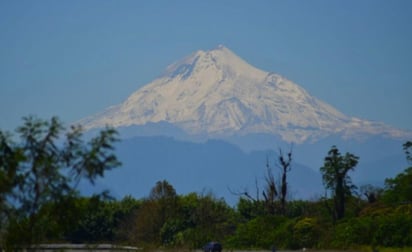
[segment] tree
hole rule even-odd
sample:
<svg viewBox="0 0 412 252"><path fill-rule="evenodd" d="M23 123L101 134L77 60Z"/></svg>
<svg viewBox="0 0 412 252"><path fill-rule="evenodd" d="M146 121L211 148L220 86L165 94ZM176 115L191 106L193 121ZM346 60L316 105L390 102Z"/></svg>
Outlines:
<svg viewBox="0 0 412 252"><path fill-rule="evenodd" d="M287 185L287 173L291 171L292 153L292 151L288 151L287 158L284 157L282 152L280 149L279 154L279 161L282 172L281 192L280 198L281 206L281 210L282 214L285 214L286 208Z"/></svg>
<svg viewBox="0 0 412 252"><path fill-rule="evenodd" d="M198 248L206 243L206 242L215 240L220 241L224 239L227 236L233 233L233 226L234 212L226 203L222 198L218 199L212 193L208 193L200 195L193 193L181 199L183 209L181 218L186 222L186 227L181 233L184 239L189 242L190 248Z"/></svg>
<svg viewBox="0 0 412 252"><path fill-rule="evenodd" d="M114 154L113 144L117 141L117 132L111 128L104 129L95 137L86 142L82 139L83 135L81 126L73 126L67 131L57 117L53 117L48 121L31 116L23 118L24 124L16 130L20 138L19 144L12 141L12 135L5 132L0 131L0 215L5 218L2 227L8 226L7 236L16 244L29 244L41 241L44 237L45 229L44 225L47 221L48 212L42 212L46 204L62 202L68 197L72 197L78 194L77 186L83 178L93 184L97 178L104 176L105 171L118 167L120 163Z"/></svg>
<svg viewBox="0 0 412 252"><path fill-rule="evenodd" d="M164 230L168 228L163 227L172 220L175 219L177 208L177 201L178 197L174 188L168 181L164 180L157 182L155 187L153 187L150 193L149 200L156 202L157 208L157 217L155 221L158 223L158 228L157 232L161 233L162 228ZM166 245L171 242L172 238L170 237L172 232L167 232L168 230L163 232L160 236L160 240L163 245Z"/></svg>
<svg viewBox="0 0 412 252"><path fill-rule="evenodd" d="M385 183L384 200L389 203L408 203L412 202L412 167L408 167L394 178L386 178ZM412 164L412 141L407 141L403 146L406 156L407 161Z"/></svg>
<svg viewBox="0 0 412 252"><path fill-rule="evenodd" d="M276 183L275 177L269 163L268 158L266 161L266 173L264 176L265 184L262 191L263 200L261 200L259 196L260 192L259 187L257 180L255 181L256 187L256 197L251 196L246 190L242 192L231 192L234 194L239 196L244 197L248 200L253 202L255 215L261 210L262 205L267 214L272 215L277 213L284 214L286 213L286 200L288 193L287 173L291 171L292 151L288 151L287 157L284 156L281 148L275 164L281 171L281 179L279 183ZM242 204L246 204L243 201Z"/></svg>
<svg viewBox="0 0 412 252"><path fill-rule="evenodd" d="M332 146L331 150L328 153L324 160L324 166L321 167L320 170L322 174L322 178L326 189L332 191L334 207L332 214L334 220L338 220L343 218L345 214L345 198L351 195L352 191L356 188L352 183L348 172L354 169L358 162L359 157L349 153L346 153L343 157L340 153L336 146Z"/></svg>
<svg viewBox="0 0 412 252"><path fill-rule="evenodd" d="M409 167L399 174L394 178L385 179L385 190L383 195L384 199L387 203L408 203L412 202L412 167Z"/></svg>
<svg viewBox="0 0 412 252"><path fill-rule="evenodd" d="M165 180L161 181L158 181L155 186L151 189L149 197L143 201L141 206L136 213L134 221L135 224L134 231L129 238L136 242L150 243L158 245L166 245L170 239L166 235L162 237L160 234L163 227L169 221L175 218L177 209L177 200L178 198L175 190L171 184Z"/></svg>
<svg viewBox="0 0 412 252"><path fill-rule="evenodd" d="M363 185L360 187L360 191L361 195L365 196L369 204L370 203L375 203L383 193L383 189L379 187L369 184L365 185Z"/></svg>
<svg viewBox="0 0 412 252"><path fill-rule="evenodd" d="M71 228L65 231L65 239L71 242L78 243L86 243L106 241L112 241L114 237L114 227L115 225L113 216L114 214L114 210L111 206L109 201L103 200L98 195L90 198L82 198L78 197L73 199L75 201L73 205L78 209L70 208L68 212L78 212L72 215L78 218L71 220L73 223ZM66 217L69 213L65 213Z"/></svg>
<svg viewBox="0 0 412 252"><path fill-rule="evenodd" d="M403 144L403 148L406 155L406 158L408 162L412 163L412 141L408 141Z"/></svg>
<svg viewBox="0 0 412 252"><path fill-rule="evenodd" d="M117 203L117 209L114 216L116 223L116 228L115 232L116 242L125 243L132 235L134 227L134 221L136 214L140 208L142 204L142 200L138 200L133 198L133 197L129 195L124 197L121 201Z"/></svg>

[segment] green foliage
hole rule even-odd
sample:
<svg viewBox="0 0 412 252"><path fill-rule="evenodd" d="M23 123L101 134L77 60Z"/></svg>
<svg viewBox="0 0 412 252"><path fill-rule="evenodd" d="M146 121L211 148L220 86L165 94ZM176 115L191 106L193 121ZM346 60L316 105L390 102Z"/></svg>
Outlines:
<svg viewBox="0 0 412 252"><path fill-rule="evenodd" d="M324 160L324 165L320 169L325 188L331 191L333 195L334 202L334 206L332 214L334 220L338 220L343 218L345 214L345 205L346 197L351 195L351 193L356 187L352 184L351 179L348 175L348 172L354 169L358 162L359 157L349 153L346 153L343 157L340 153L336 146L332 146L331 150L328 153Z"/></svg>
<svg viewBox="0 0 412 252"><path fill-rule="evenodd" d="M319 217L323 217L328 215L328 213L324 206L324 202L322 201L309 201L299 200L289 201L288 208L286 214L287 217L291 218L308 217L315 216Z"/></svg>
<svg viewBox="0 0 412 252"><path fill-rule="evenodd" d="M151 243L159 245L166 245L171 242L170 232L167 227L171 221L175 219L178 205L177 199L178 200L174 187L164 180L156 183L156 186L152 188L149 198L143 201L131 220L135 224L131 226L132 230L127 238L135 243L145 243L143 244ZM166 225L166 227L162 226Z"/></svg>
<svg viewBox="0 0 412 252"><path fill-rule="evenodd" d="M181 198L180 203L181 214L179 216L184 224L184 226L179 234L185 245L191 248L198 248L208 241L213 240L222 240L227 236L233 233L234 224L235 222L234 211L226 203L223 199L217 199L211 194L201 195L193 194L189 194L188 197Z"/></svg>
<svg viewBox="0 0 412 252"><path fill-rule="evenodd" d="M114 206L115 210L113 214L113 219L114 217L116 225L115 228L115 240L122 243L127 242L131 232L133 223L132 221L134 218L136 213L142 204L142 200L137 200L130 196L125 196L120 202L116 201L110 203Z"/></svg>
<svg viewBox="0 0 412 252"><path fill-rule="evenodd" d="M235 234L228 239L228 242L231 247L246 249L257 248L264 248L268 249L272 247L276 241L276 229L288 220L284 217L279 217L271 215L266 215L257 217L245 223L238 225ZM277 243L276 246L280 246Z"/></svg>
<svg viewBox="0 0 412 252"><path fill-rule="evenodd" d="M240 215L242 219L242 221L247 221L257 217L265 214L265 207L263 202L261 201L255 201L247 199L240 197L240 198L237 204L237 210Z"/></svg>
<svg viewBox="0 0 412 252"><path fill-rule="evenodd" d="M382 205L374 205L374 206L363 212L361 216L354 218L349 218L342 221L337 224L334 229L334 236L330 246L335 248L344 249L370 244L374 246L389 247L399 246L397 247L411 246L412 220L412 206L400 206L395 208Z"/></svg>
<svg viewBox="0 0 412 252"><path fill-rule="evenodd" d="M320 231L320 227L318 226L316 218L310 218L306 217L301 219L297 221L293 228L293 236L295 240L296 244L298 248L311 248L316 247L319 237Z"/></svg>
<svg viewBox="0 0 412 252"><path fill-rule="evenodd" d="M348 174L357 164L359 158L349 153L341 155L336 147L331 148L321 170L324 184L333 196L310 201L292 200L286 205L276 198L274 178L268 170L263 196L264 200L254 199L248 195L240 198L235 208L229 207L223 199L218 199L211 194L190 193L186 195L178 195L172 185L166 180L158 181L150 191L147 198L137 200L129 196L119 201L100 195L89 197L80 197L75 186L83 179L93 183L108 170L120 165L113 153L113 144L117 139L114 129L106 129L86 142L79 127L73 127L66 131L56 117L47 122L30 117L25 119L24 125L17 130L19 141L15 142L10 134L0 131L0 232L1 246L11 250L16 249L13 245L22 245L37 242L121 243L148 248L158 248L199 249L208 241L220 241L226 249L276 249L327 248L369 250L376 247L381 251L397 251L412 245L412 167L406 169L395 177L386 179L384 188L377 188L369 185L361 187L361 195L353 193L354 186ZM412 143L408 142L403 145L407 158L411 162Z"/></svg>
<svg viewBox="0 0 412 252"><path fill-rule="evenodd" d="M399 174L394 178L389 178L385 180L385 191L383 195L383 200L388 203L403 203L412 202L412 167L409 167Z"/></svg>
<svg viewBox="0 0 412 252"><path fill-rule="evenodd" d="M125 240L122 232L124 221L127 220L140 205L140 202L130 197L126 197L120 201L107 200L99 195L87 198L83 197L74 197L66 198L64 201L45 205L41 210L41 212L47 213L47 225L43 223L43 228L49 229L46 239L50 241L65 241L77 243L109 242Z"/></svg>
<svg viewBox="0 0 412 252"><path fill-rule="evenodd" d="M216 199L212 194L202 195L191 193L185 196L177 196L173 187L166 181L159 181L151 191L149 198L143 201L141 206L135 213L132 220L131 232L129 233L128 240L140 245L146 245L150 244L165 247L176 247L198 248L208 241L213 240L222 240L226 236L232 233L234 222L234 211L221 199Z"/></svg>
<svg viewBox="0 0 412 252"><path fill-rule="evenodd" d="M81 210L82 214L79 219L77 225L68 235L69 240L76 243L85 242L93 242L108 241L112 241L114 237L114 232L113 227L115 226L114 211L112 205L108 202L102 201L99 197L93 197L89 199L85 199Z"/></svg>
<svg viewBox="0 0 412 252"><path fill-rule="evenodd" d="M93 183L99 177L104 176L104 172L120 165L116 157L113 153L113 144L117 139L115 130L110 128L103 130L95 137L86 142L82 139L82 131L80 127L72 126L67 132L61 123L55 116L49 121L42 120L34 117L26 117L22 126L16 129L20 139L19 143L12 142L10 134L0 131L0 215L3 221L2 225L5 239L16 244L30 244L40 242L45 239L51 234L59 230L53 225L44 224L50 222L48 216L56 213L50 211L55 209L46 206L50 204L58 204L77 194L76 186L83 178Z"/></svg>
<svg viewBox="0 0 412 252"><path fill-rule="evenodd" d="M412 242L412 216L409 214L390 214L392 215L379 216L381 217L377 220L378 224L373 238L374 240L374 244L387 247L398 247L411 246Z"/></svg>
<svg viewBox="0 0 412 252"><path fill-rule="evenodd" d="M332 244L333 247L342 249L346 249L350 248L355 245L367 244L371 244L372 240L371 234L374 230L374 220L368 217L361 218L352 218L342 222L338 223L335 228L334 234L334 238Z"/></svg>
<svg viewBox="0 0 412 252"><path fill-rule="evenodd" d="M276 225L273 231L273 246L276 248L280 249L284 249L288 248L291 249L295 249L299 248L293 236L293 229L296 222L296 220L295 219L291 219L285 218L284 220Z"/></svg>

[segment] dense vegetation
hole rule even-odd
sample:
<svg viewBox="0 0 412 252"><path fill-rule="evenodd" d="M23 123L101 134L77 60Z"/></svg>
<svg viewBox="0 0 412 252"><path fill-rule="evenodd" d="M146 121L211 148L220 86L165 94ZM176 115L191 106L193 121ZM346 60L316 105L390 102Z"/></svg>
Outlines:
<svg viewBox="0 0 412 252"><path fill-rule="evenodd" d="M151 188L148 198L138 199L128 196L120 200L111 199L106 193L83 198L76 188L81 179L92 183L107 171L120 165L114 154L113 144L117 139L115 130L108 128L86 142L79 127L73 127L66 131L56 117L47 122L30 117L25 119L23 126L16 129L21 141L17 144L10 134L0 131L0 236L2 247L9 248L37 243L60 242L87 243L106 242L133 245L148 248L162 247L185 248L200 248L206 241L215 240L222 242L226 248L251 249L268 249L272 247L294 249L303 248L337 248L344 249L364 246L381 247L412 247L412 167L407 168L395 177L386 179L384 189L370 185L356 186L351 182L349 171L356 169L359 157L349 153L342 155L336 146L332 146L325 158L321 171L326 193L324 197L309 201L287 199L287 174L291 169L292 151L285 156L280 151L278 163L282 173L281 179L275 178L268 165L266 172L265 186L257 189L256 198L245 192L239 193L239 201L235 207L231 207L222 199L215 198L212 193L179 195L168 181L159 181ZM407 160L412 164L412 141L403 145Z"/></svg>

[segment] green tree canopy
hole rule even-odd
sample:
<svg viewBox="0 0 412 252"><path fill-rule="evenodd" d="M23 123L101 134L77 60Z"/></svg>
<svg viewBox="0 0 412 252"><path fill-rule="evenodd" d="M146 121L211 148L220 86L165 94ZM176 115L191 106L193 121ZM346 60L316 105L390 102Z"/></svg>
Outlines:
<svg viewBox="0 0 412 252"><path fill-rule="evenodd" d="M412 167L409 167L399 174L394 178L389 178L385 180L385 185L384 200L389 203L412 203Z"/></svg>
<svg viewBox="0 0 412 252"><path fill-rule="evenodd" d="M387 178L385 181L385 187L384 200L389 203L412 203L412 167L408 167L394 178ZM403 146L405 153L407 161L412 164L412 141L407 141Z"/></svg>
<svg viewBox="0 0 412 252"><path fill-rule="evenodd" d="M31 116L23 118L24 124L16 130L19 142L15 142L13 136L6 132L0 131L0 212L3 222L1 226L20 233L16 242L29 244L35 242L41 241L43 233L42 220L49 214L39 211L47 204L61 202L66 198L78 194L77 186L82 179L94 183L97 178L104 176L105 171L118 167L120 163L114 154L113 144L117 141L117 132L111 128L102 129L97 136L92 138L88 141L83 140L83 133L81 126L73 126L67 131L57 117L53 117L48 121ZM9 237L13 236L13 232L6 232Z"/></svg>
<svg viewBox="0 0 412 252"><path fill-rule="evenodd" d="M322 176L323 181L325 188L331 191L334 200L334 204L333 219L340 219L344 217L345 211L345 197L351 194L352 190L356 187L352 183L348 172L354 169L358 162L359 157L356 156L350 153L346 153L343 157L340 153L336 146L332 146L330 150L324 160L324 165L320 169Z"/></svg>

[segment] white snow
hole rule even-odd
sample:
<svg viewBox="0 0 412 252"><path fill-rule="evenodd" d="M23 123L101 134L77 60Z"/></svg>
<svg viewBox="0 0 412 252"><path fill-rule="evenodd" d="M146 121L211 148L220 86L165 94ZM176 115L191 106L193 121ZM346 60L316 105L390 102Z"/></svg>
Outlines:
<svg viewBox="0 0 412 252"><path fill-rule="evenodd" d="M386 133L393 136L403 135L401 131L393 129L385 125L346 116L331 106L311 96L301 87L280 75L266 72L253 67L224 46L219 45L216 49L209 51L198 51L187 57L169 66L163 76L144 86L132 94L121 104L112 107L97 115L82 120L81 124L87 129L101 127L107 125L118 126L141 125L151 122L167 121L180 127L190 134L226 135L237 134L260 133L280 134L284 140L297 143L337 133L343 133L349 137L363 133L374 134Z"/></svg>

